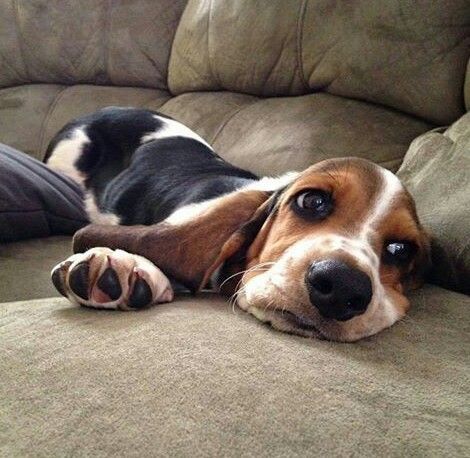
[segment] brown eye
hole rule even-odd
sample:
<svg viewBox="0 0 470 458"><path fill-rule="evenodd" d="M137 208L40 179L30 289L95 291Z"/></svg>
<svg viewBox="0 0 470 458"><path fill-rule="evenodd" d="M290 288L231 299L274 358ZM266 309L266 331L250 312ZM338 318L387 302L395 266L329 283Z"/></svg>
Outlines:
<svg viewBox="0 0 470 458"><path fill-rule="evenodd" d="M312 219L320 219L324 218L330 214L333 208L332 195L324 191L314 189L301 192L294 199L294 210L301 216Z"/></svg>
<svg viewBox="0 0 470 458"><path fill-rule="evenodd" d="M416 246L413 242L405 241L389 241L385 243L384 250L383 258L385 263L392 264L404 264L410 261L416 252Z"/></svg>

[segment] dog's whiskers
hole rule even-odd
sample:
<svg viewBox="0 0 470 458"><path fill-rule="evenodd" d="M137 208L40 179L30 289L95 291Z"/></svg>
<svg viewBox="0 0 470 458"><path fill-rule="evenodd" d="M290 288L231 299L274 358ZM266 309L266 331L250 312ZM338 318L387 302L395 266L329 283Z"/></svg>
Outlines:
<svg viewBox="0 0 470 458"><path fill-rule="evenodd" d="M232 275L227 278L220 284L219 288L220 290L223 286L225 284L230 280L235 277L239 275L242 275L249 272L257 270L270 270L268 269L258 269L267 265L272 265L276 263L272 262L263 262L251 267L251 268L244 270L243 270ZM237 288L239 284L238 282L237 286Z"/></svg>

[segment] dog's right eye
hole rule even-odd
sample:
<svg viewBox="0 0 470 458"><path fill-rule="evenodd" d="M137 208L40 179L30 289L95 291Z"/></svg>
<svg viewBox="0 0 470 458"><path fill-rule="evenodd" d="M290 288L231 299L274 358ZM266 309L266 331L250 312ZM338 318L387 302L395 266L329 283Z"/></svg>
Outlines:
<svg viewBox="0 0 470 458"><path fill-rule="evenodd" d="M296 213L305 218L312 219L323 219L331 213L333 209L333 202L331 194L321 190L313 189L298 193L293 200L293 206Z"/></svg>

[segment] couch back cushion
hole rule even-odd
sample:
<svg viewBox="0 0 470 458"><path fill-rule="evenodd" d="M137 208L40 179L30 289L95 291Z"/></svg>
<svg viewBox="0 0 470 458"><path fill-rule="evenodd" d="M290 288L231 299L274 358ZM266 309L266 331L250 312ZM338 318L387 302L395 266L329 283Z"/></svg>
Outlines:
<svg viewBox="0 0 470 458"><path fill-rule="evenodd" d="M418 212L423 224L428 228L433 238L433 259L432 280L439 285L465 293L470 295L470 128L470 113L467 113L445 131L438 129L427 133L415 139L410 146L398 174L416 200Z"/></svg>
<svg viewBox="0 0 470 458"><path fill-rule="evenodd" d="M175 31L187 0L113 0L81 0L76 2L60 0L7 0L0 4L0 88L27 83L60 83L64 84L87 83L148 87L166 89L168 60Z"/></svg>
<svg viewBox="0 0 470 458"><path fill-rule="evenodd" d="M380 103L424 118L437 123L448 123L464 112L463 85L470 46L470 2L466 0L409 1L327 0L256 0L240 2L228 2L224 0L189 0L176 34L170 62L169 77L170 89L177 94L188 91L224 89L256 95L297 95L320 91Z"/></svg>

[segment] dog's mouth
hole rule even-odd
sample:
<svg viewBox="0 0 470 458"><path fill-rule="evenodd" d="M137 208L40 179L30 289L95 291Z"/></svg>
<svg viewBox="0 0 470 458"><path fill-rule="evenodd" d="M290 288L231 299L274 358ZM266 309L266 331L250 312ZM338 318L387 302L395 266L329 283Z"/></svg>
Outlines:
<svg viewBox="0 0 470 458"><path fill-rule="evenodd" d="M270 325L274 328L289 333L309 337L313 337L324 340L329 338L309 319L296 314L290 311L277 309L264 309L252 306L247 308L243 307L241 308L253 315L260 320Z"/></svg>
<svg viewBox="0 0 470 458"><path fill-rule="evenodd" d="M296 326L301 329L314 331L320 333L319 329L313 324L311 320L304 318L289 311L284 311L274 310L275 313L280 314L280 316Z"/></svg>

